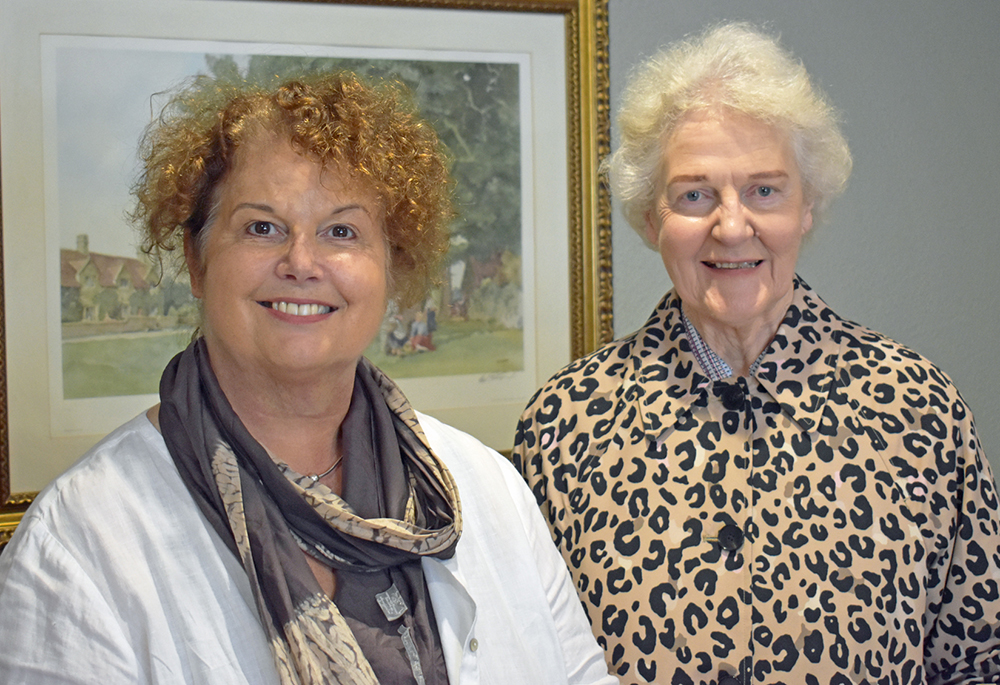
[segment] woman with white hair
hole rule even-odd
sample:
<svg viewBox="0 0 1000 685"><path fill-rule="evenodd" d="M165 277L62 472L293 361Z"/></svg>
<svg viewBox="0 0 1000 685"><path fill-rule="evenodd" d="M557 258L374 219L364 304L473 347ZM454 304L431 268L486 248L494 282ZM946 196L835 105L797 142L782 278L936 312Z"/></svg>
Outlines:
<svg viewBox="0 0 1000 685"><path fill-rule="evenodd" d="M847 182L852 161L832 108L811 84L804 67L772 39L745 25L723 25L659 53L634 72L619 111L621 145L604 165L628 222L661 254L673 286L641 329L570 365L539 390L520 418L514 460L531 486L577 586L611 670L624 683L915 683L1000 682L1000 520L996 488L968 408L948 377L924 358L884 336L838 317L795 272L800 244Z"/></svg>

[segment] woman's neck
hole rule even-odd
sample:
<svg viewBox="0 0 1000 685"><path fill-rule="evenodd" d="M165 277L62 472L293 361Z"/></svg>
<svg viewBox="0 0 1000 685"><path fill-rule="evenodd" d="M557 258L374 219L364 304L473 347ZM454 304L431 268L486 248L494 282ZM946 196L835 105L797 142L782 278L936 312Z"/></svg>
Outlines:
<svg viewBox="0 0 1000 685"><path fill-rule="evenodd" d="M301 474L322 474L339 456L339 431L351 404L356 366L336 372L305 374L295 378L276 378L248 369L231 369L224 364L219 368L212 364L221 388L233 409L253 437L274 456Z"/></svg>
<svg viewBox="0 0 1000 685"><path fill-rule="evenodd" d="M774 335L773 331L764 336L765 331L758 331L750 334L742 333L738 331L716 331L712 333L702 332L698 329L709 348L730 366L734 376L748 376L753 364L770 342Z"/></svg>
<svg viewBox="0 0 1000 685"><path fill-rule="evenodd" d="M714 321L701 321L692 317L688 317L697 333L709 348L730 367L734 376L748 376L753 365L773 339L783 319L783 315L775 320L756 320L745 325L733 326L724 325Z"/></svg>

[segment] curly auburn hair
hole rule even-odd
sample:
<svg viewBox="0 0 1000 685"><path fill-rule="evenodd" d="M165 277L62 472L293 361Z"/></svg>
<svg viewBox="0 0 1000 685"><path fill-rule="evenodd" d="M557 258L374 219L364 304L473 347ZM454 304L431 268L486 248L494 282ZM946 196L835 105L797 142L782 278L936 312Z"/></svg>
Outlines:
<svg viewBox="0 0 1000 685"><path fill-rule="evenodd" d="M419 301L434 278L449 243L448 223L452 216L452 186L446 153L434 129L418 115L414 102L402 85L382 81L367 83L351 72L306 75L269 88L199 77L172 97L157 120L147 130L139 147L143 170L132 190L137 202L131 216L143 235L142 250L160 259L183 246L184 232L190 232L200 250L213 218L219 188L233 167L240 147L267 132L283 136L299 152L324 166L341 166L376 193L384 214L391 297L404 307Z"/></svg>

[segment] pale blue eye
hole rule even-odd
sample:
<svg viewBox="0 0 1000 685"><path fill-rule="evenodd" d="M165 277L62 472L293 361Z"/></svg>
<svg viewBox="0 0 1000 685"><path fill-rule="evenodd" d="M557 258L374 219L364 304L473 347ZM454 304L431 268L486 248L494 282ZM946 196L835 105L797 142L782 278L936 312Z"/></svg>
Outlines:
<svg viewBox="0 0 1000 685"><path fill-rule="evenodd" d="M701 199L702 195L700 191L694 190L684 193L684 199L689 202L696 202Z"/></svg>
<svg viewBox="0 0 1000 685"><path fill-rule="evenodd" d="M774 189L768 186L761 186L758 190L758 195L762 197L768 197L773 193Z"/></svg>

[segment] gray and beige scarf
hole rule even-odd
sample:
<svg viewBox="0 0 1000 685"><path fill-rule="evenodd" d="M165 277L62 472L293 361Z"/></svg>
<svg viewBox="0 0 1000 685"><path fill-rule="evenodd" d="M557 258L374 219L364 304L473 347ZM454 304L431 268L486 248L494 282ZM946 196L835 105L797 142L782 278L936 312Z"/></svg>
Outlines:
<svg viewBox="0 0 1000 685"><path fill-rule="evenodd" d="M204 340L198 339L169 363L160 382L160 424L167 447L198 506L246 570L283 684L318 683L368 684L382 682L448 683L440 643L420 564L421 557L451 558L461 532L461 509L457 488L449 472L430 449L413 412L397 386L363 358L358 366L351 406L341 428L344 463L342 497L275 460L249 433L229 404L211 368ZM306 561L303 551L337 570L337 591L333 601L322 592Z"/></svg>

